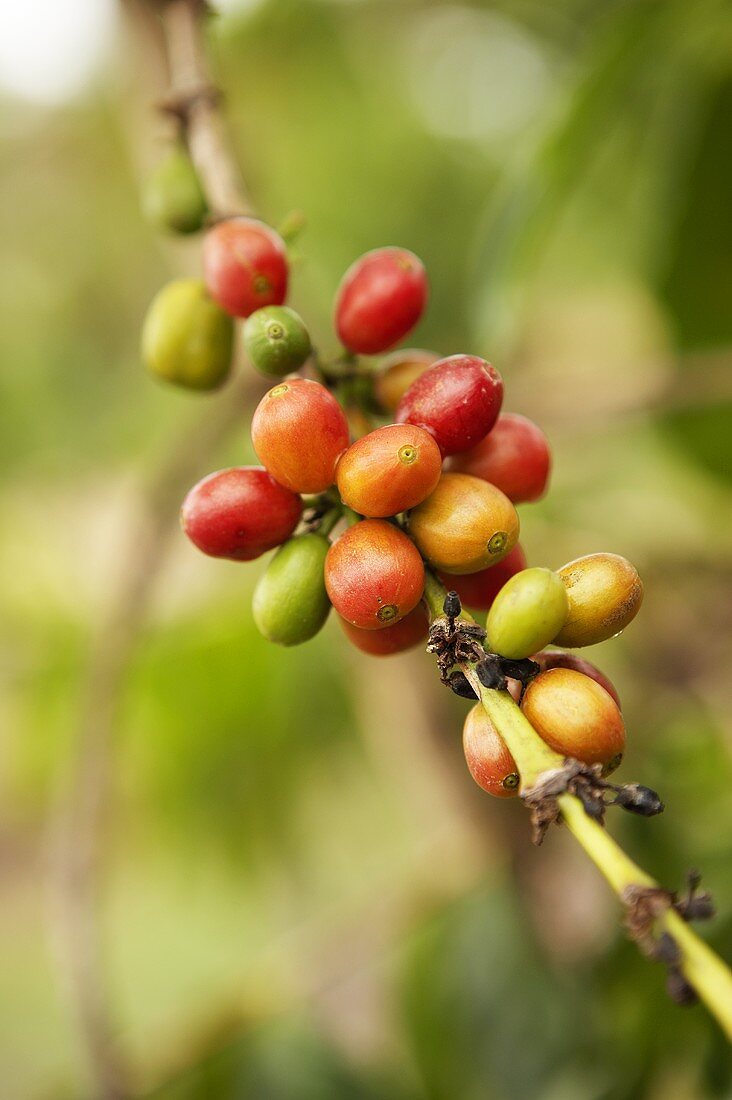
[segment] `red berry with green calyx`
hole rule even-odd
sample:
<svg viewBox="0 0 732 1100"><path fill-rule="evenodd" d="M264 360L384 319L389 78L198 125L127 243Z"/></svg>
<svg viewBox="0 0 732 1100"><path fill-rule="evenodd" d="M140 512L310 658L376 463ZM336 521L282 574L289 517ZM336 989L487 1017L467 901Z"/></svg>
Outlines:
<svg viewBox="0 0 732 1100"><path fill-rule="evenodd" d="M509 798L517 795L520 784L520 778L514 759L481 704L476 704L466 716L463 731L463 747L467 764L471 775L475 781L483 790L499 798Z"/></svg>
<svg viewBox="0 0 732 1100"><path fill-rule="evenodd" d="M181 522L184 532L200 550L210 556L242 561L252 560L288 539L299 522L302 511L302 502L299 497L276 482L267 471L259 467L235 467L213 473L196 484L187 495L181 508Z"/></svg>
<svg viewBox="0 0 732 1100"><path fill-rule="evenodd" d="M502 560L487 568L471 574L460 575L439 573L440 579L447 589L456 591L464 607L479 611L489 610L496 596L506 582L513 576L527 567L527 560L521 545L517 543L509 553Z"/></svg>
<svg viewBox="0 0 732 1100"><path fill-rule="evenodd" d="M334 396L322 384L306 379L293 379L273 387L262 399L253 416L251 430L252 441L257 455L266 468L280 484L297 493L317 493L326 490L334 483L336 464L349 443L349 431L346 416Z"/></svg>
<svg viewBox="0 0 732 1100"><path fill-rule="evenodd" d="M343 618L339 619L344 632L353 645L363 652L372 656L390 656L406 651L426 642L428 637L429 621L427 611L421 602L404 618L394 624L378 630L364 629L354 626Z"/></svg>
<svg viewBox="0 0 732 1100"><path fill-rule="evenodd" d="M246 320L243 331L245 352L254 367L264 374L283 376L298 370L307 360L312 351L309 333L303 321L295 311L286 306L268 306L254 312Z"/></svg>
<svg viewBox="0 0 732 1100"><path fill-rule="evenodd" d="M615 701L608 692L593 679L573 669L553 668L540 674L530 682L522 697L521 708L525 716L543 740L556 752L589 764L601 763L605 775L619 766L625 748L626 734L623 718Z"/></svg>
<svg viewBox="0 0 732 1100"><path fill-rule="evenodd" d="M495 424L499 414L503 397L503 382L500 374L489 362L474 356L456 355L438 361L415 381L406 392L397 409L396 420L417 425L431 432L444 456L469 450L485 437Z"/></svg>
<svg viewBox="0 0 732 1100"><path fill-rule="evenodd" d="M206 233L203 243L203 262L204 278L210 295L229 314L236 317L246 317L264 306L282 304L286 298L288 282L288 267L285 244L276 232L261 221L246 217L236 217L218 223Z"/></svg>
<svg viewBox="0 0 732 1100"><path fill-rule="evenodd" d="M339 461L337 469L337 484L340 495L345 504L359 514L370 517L383 517L395 515L417 505L432 492L440 478L442 461L439 449L430 435L424 430L411 425L389 425L375 430L364 436L345 451Z"/></svg>
<svg viewBox="0 0 732 1100"><path fill-rule="evenodd" d="M500 416L488 435L474 447L450 460L447 468L482 478L498 487L515 503L535 501L544 496L549 478L551 459L548 442L542 430L531 420L518 414L505 413Z"/></svg>
<svg viewBox="0 0 732 1100"><path fill-rule="evenodd" d="M396 526L382 519L366 519L353 525L333 544L326 559L325 578L328 595L337 612L352 625L367 630L376 630L387 627L406 617L419 604L424 588L424 567L419 552L409 538Z"/></svg>
<svg viewBox="0 0 732 1100"><path fill-rule="evenodd" d="M402 340L417 323L425 307L429 291L425 269L418 257L408 250L395 247L384 247L367 253L354 262L344 276L337 293L335 309L335 326L339 339L349 351L356 354L373 355L386 351Z"/></svg>

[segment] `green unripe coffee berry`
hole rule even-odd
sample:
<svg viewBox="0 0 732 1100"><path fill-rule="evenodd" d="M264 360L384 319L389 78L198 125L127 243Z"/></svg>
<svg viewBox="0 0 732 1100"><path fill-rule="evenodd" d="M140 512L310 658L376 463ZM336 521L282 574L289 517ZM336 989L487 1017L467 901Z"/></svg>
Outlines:
<svg viewBox="0 0 732 1100"><path fill-rule="evenodd" d="M233 341L233 320L208 296L204 283L195 279L178 279L164 286L154 298L147 312L142 331L142 358L151 373L167 381L190 389L211 390L226 380L231 368Z"/></svg>
<svg viewBox="0 0 732 1100"><path fill-rule="evenodd" d="M326 592L324 578L324 561L331 543L325 537L316 533L294 536L282 545L272 559L256 587L253 598L253 617L259 631L270 641L286 646L296 645L311 639L325 623L331 606Z"/></svg>
<svg viewBox="0 0 732 1100"><path fill-rule="evenodd" d="M244 328L244 343L246 354L254 366L264 374L282 376L299 369L311 354L311 343L309 334L302 320L294 310L285 306L267 306L256 311L247 318Z"/></svg>
<svg viewBox="0 0 732 1100"><path fill-rule="evenodd" d="M202 228L208 210L205 196L192 161L183 147L175 146L150 174L143 189L142 202L144 214L152 224L167 231L182 234L194 233Z"/></svg>
<svg viewBox="0 0 732 1100"><path fill-rule="evenodd" d="M565 586L553 571L545 568L533 567L519 572L509 579L495 598L487 618L488 645L491 651L512 659L522 659L538 651L554 639L563 626L568 614L568 602Z"/></svg>

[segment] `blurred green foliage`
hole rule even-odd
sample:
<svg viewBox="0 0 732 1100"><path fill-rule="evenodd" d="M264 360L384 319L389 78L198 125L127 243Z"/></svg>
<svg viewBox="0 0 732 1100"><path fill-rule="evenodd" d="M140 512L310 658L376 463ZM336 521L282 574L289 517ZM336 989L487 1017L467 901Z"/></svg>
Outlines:
<svg viewBox="0 0 732 1100"><path fill-rule="evenodd" d="M415 342L439 351L487 354L505 374L509 406L540 419L556 447L555 487L546 502L522 509L523 541L532 564L552 565L600 548L631 556L647 581L646 607L626 635L591 654L619 685L632 742L622 774L661 789L668 812L654 821L616 820L611 826L643 864L674 888L698 864L720 907L709 938L732 959L729 670L732 287L731 7L722 0L427 2L272 0L214 21L215 51L246 179L264 217L276 222L295 206L308 214L291 302L307 318L319 347L334 349L329 306L341 272L361 250L393 242L416 250L431 272L432 302ZM336 623L300 651L279 651L256 636L248 606L259 568L207 561L174 536L125 684L123 731L114 748L114 830L106 851L102 915L119 1040L137 1067L140 1094L171 1100L216 1097L276 1100L700 1100L731 1095L732 1073L721 1036L702 1009L678 1010L663 997L663 975L624 941L615 904L560 831L534 852L520 807L488 805L466 775L458 737L464 705L442 695L427 657L380 663L346 650ZM12 1098L87 1096L88 1077L77 1031L55 969L46 896L48 830L68 773L96 626L113 589L139 494L178 437L192 439L206 400L156 386L139 367L137 335L148 300L171 272L197 271L197 245L161 242L138 208L138 149L160 139L130 45L120 45L119 72L53 113L0 101L2 208L2 469L0 711L3 727L0 946L0 1080ZM200 473L250 457L246 411Z"/></svg>

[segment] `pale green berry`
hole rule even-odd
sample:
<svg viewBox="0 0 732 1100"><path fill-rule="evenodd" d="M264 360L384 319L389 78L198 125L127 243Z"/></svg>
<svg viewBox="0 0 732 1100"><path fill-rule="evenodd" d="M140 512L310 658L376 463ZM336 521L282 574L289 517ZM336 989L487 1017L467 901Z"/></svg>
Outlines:
<svg viewBox="0 0 732 1100"><path fill-rule="evenodd" d="M253 616L258 629L268 640L286 646L296 645L311 639L324 625L331 606L326 592L324 578L324 562L330 546L328 539L316 532L294 536L283 544L275 554L257 585L253 599Z"/></svg>
<svg viewBox="0 0 732 1100"><path fill-rule="evenodd" d="M540 650L555 638L564 624L568 613L567 594L563 583L556 573L541 567L531 567L512 576L495 597L487 618L488 647L491 651L510 659L523 659Z"/></svg>

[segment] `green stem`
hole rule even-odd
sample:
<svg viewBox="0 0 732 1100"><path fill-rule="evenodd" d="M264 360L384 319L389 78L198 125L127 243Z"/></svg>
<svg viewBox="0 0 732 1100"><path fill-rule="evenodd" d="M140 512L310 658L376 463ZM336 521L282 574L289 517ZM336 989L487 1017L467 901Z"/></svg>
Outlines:
<svg viewBox="0 0 732 1100"><path fill-rule="evenodd" d="M323 516L317 528L317 533L324 536L328 536L343 515L343 510L339 507L334 507Z"/></svg>
<svg viewBox="0 0 732 1100"><path fill-rule="evenodd" d="M291 210L284 217L277 227L277 232L288 246L297 238L304 228L306 224L306 219L304 213L300 210Z"/></svg>
<svg viewBox="0 0 732 1100"><path fill-rule="evenodd" d="M656 925L659 932L665 931L673 937L680 954L680 970L732 1041L732 973L726 965L673 909L669 909L658 918ZM473 686L479 691L482 704L515 759L524 786L531 786L542 772L561 765L564 760L544 743L507 692L483 688L472 667L465 665L463 670ZM588 816L581 802L572 794L562 794L558 800L564 823L621 899L625 888L632 885L658 886L653 878L634 863L599 823Z"/></svg>
<svg viewBox="0 0 732 1100"><path fill-rule="evenodd" d="M446 589L429 567L425 566L425 585L423 597L428 609L431 621L444 615L443 606L447 593ZM461 621L472 623L476 621L468 612L463 609L459 617Z"/></svg>
<svg viewBox="0 0 732 1100"><path fill-rule="evenodd" d="M656 920L656 933L667 932L673 939L679 952L682 973L723 1029L728 1038L732 1041L732 971L694 931L675 909L668 909ZM508 692L485 688L480 682L474 664L465 661L460 667L476 692L486 712L514 758L523 787L532 787L543 772L563 766L564 759L543 741ZM563 822L622 901L625 888L634 885L657 887L656 881L633 861L599 823L588 816L581 800L566 792L558 798ZM432 620L442 617L446 589L430 569L426 567L424 598ZM474 621L467 613L463 612L460 619Z"/></svg>
<svg viewBox="0 0 732 1100"><path fill-rule="evenodd" d="M371 374L373 369L360 363L358 357L344 350L342 354L330 360L320 363L320 370L330 383L334 384L340 381L352 381L355 377Z"/></svg>
<svg viewBox="0 0 732 1100"><path fill-rule="evenodd" d="M353 510L344 505L341 509L342 515L349 527L352 526L359 522L364 518Z"/></svg>
<svg viewBox="0 0 732 1100"><path fill-rule="evenodd" d="M533 786L541 774L548 770L563 767L564 757L553 750L541 739L507 691L499 691L485 688L480 682L473 667L465 664L463 671L479 697L485 709L513 756L520 775L522 788Z"/></svg>

